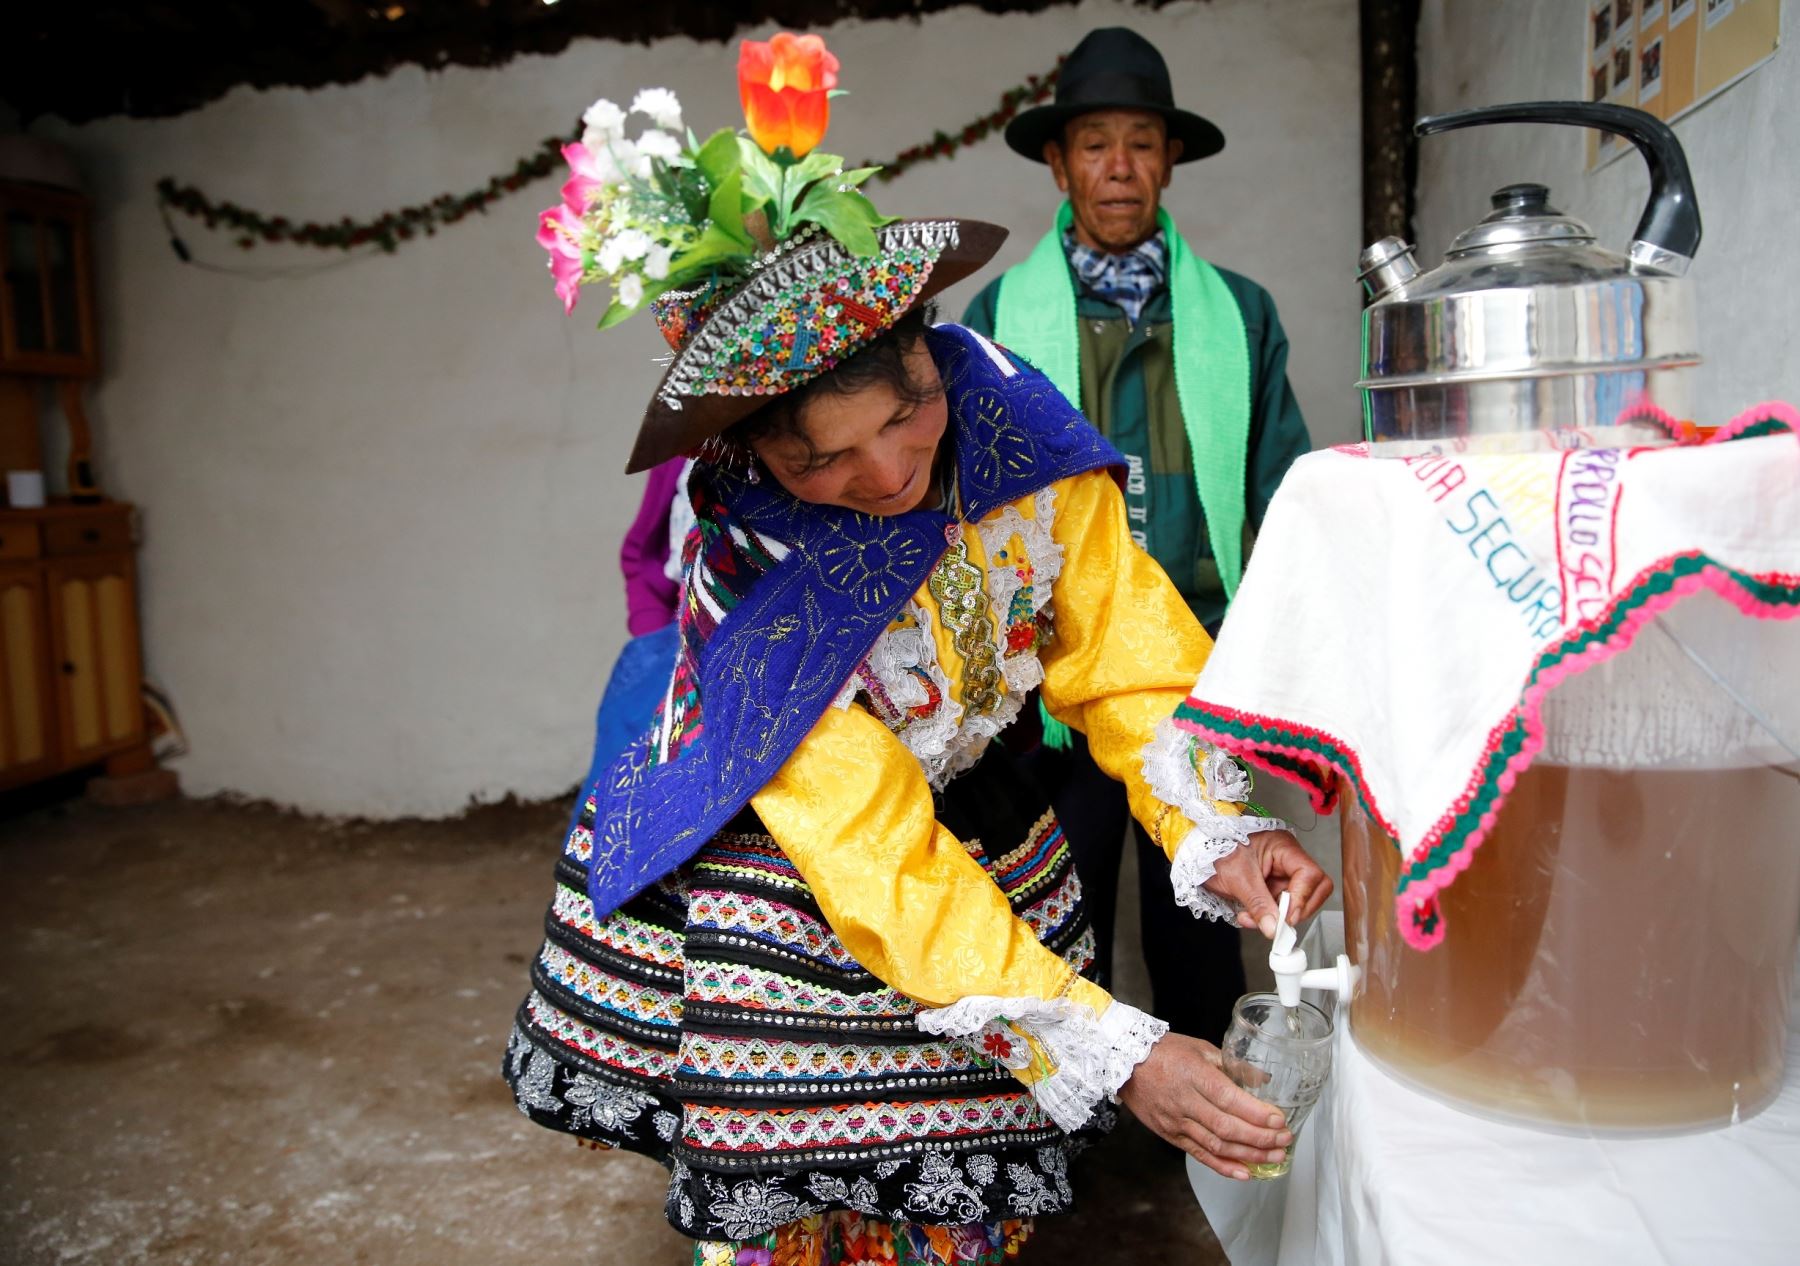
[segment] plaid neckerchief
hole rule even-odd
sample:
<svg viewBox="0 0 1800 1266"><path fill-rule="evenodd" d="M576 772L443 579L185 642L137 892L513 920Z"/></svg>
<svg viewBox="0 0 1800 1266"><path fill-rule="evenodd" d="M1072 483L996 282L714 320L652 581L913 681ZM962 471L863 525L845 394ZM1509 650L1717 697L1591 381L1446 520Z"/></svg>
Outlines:
<svg viewBox="0 0 1800 1266"><path fill-rule="evenodd" d="M1064 250L1084 292L1120 307L1134 325L1150 299L1168 283L1168 249L1160 231L1130 251L1114 254L1094 250L1078 242L1072 232L1065 233L1063 241Z"/></svg>

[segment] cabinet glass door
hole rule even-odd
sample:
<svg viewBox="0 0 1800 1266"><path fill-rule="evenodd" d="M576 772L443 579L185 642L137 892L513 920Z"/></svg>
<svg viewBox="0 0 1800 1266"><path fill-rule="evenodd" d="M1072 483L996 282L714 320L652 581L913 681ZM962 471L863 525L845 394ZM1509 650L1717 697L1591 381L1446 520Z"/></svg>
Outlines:
<svg viewBox="0 0 1800 1266"><path fill-rule="evenodd" d="M85 200L73 193L0 184L0 371L84 378L97 372L92 314Z"/></svg>
<svg viewBox="0 0 1800 1266"><path fill-rule="evenodd" d="M42 249L40 257L44 268L44 285L48 297L50 349L57 354L80 355L83 349L80 326L79 279L77 268L74 224L69 220L57 216L42 220Z"/></svg>
<svg viewBox="0 0 1800 1266"><path fill-rule="evenodd" d="M22 209L8 209L5 219L5 298L13 348L21 352L41 352L49 350L48 325L45 316L45 279L40 259L38 217Z"/></svg>

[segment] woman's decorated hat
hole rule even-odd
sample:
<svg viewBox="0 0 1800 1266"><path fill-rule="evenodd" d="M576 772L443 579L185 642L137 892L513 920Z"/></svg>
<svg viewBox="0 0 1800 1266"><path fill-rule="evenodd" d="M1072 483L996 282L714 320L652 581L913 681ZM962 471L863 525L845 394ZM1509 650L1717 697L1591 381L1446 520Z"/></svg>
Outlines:
<svg viewBox="0 0 1800 1266"><path fill-rule="evenodd" d="M604 280L612 297L599 325L604 329L648 306L673 352L645 415L627 471L639 471L698 447L765 403L836 366L882 334L918 303L977 270L996 253L1007 232L998 226L970 220L899 220L882 216L858 189L878 168L845 169L843 159L815 150L827 127L839 65L818 36L779 33L766 43L745 41L740 48L739 82L749 135L722 129L702 143L682 126L679 101L666 89L644 89L626 111L603 98L588 110L583 140L563 147L571 169L561 204L542 213L539 234L566 311L573 311L581 285ZM639 114L651 121L635 138L626 135L626 122Z"/></svg>

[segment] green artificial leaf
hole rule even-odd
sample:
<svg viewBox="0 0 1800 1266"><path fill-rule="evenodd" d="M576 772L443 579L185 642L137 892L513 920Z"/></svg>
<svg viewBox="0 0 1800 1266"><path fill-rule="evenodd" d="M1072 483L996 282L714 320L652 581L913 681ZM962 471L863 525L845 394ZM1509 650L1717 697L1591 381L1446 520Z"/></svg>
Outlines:
<svg viewBox="0 0 1800 1266"><path fill-rule="evenodd" d="M672 168L662 158L652 158L652 185L665 199L678 200L677 178Z"/></svg>
<svg viewBox="0 0 1800 1266"><path fill-rule="evenodd" d="M796 207L815 185L829 183L835 185L835 174L841 169L843 161L839 156L815 151L792 165L780 168L780 183L772 205L776 212L772 217L775 235L780 239L789 236L800 219Z"/></svg>
<svg viewBox="0 0 1800 1266"><path fill-rule="evenodd" d="M635 313L636 309L626 307L614 300L609 305L598 323L598 329L605 330L621 323Z"/></svg>
<svg viewBox="0 0 1800 1266"><path fill-rule="evenodd" d="M695 225L703 224L707 216L711 185L707 177L695 169L682 172L678 180L679 198L686 224Z"/></svg>
<svg viewBox="0 0 1800 1266"><path fill-rule="evenodd" d="M740 161L736 135L729 129L719 129L696 152L696 165L711 184L718 185L733 171L739 169Z"/></svg>
<svg viewBox="0 0 1800 1266"><path fill-rule="evenodd" d="M744 191L759 203L775 203L780 190L783 172L749 137L736 137Z"/></svg>
<svg viewBox="0 0 1800 1266"><path fill-rule="evenodd" d="M831 183L819 182L810 189L795 213L794 220L817 223L854 254L861 256L874 255L880 248L873 229L891 221L891 217L883 217L864 196L853 191L840 193Z"/></svg>
<svg viewBox="0 0 1800 1266"><path fill-rule="evenodd" d="M828 100L843 96L849 95L849 90L838 88L827 90L827 98Z"/></svg>
<svg viewBox="0 0 1800 1266"><path fill-rule="evenodd" d="M838 176L834 183L854 187L862 184L872 176L883 169L879 166L870 166L845 171Z"/></svg>
<svg viewBox="0 0 1800 1266"><path fill-rule="evenodd" d="M752 249L743 242L733 238L715 224L709 226L697 241L671 260L671 271L665 286L683 285L695 278L706 273L742 263L752 254Z"/></svg>
<svg viewBox="0 0 1800 1266"><path fill-rule="evenodd" d="M708 206L708 217L712 222L712 226L747 248L754 243L745 229L742 189L742 171L734 170L713 187Z"/></svg>
<svg viewBox="0 0 1800 1266"><path fill-rule="evenodd" d="M787 171L787 177L791 185L797 189L813 181L840 171L844 160L839 156L814 151Z"/></svg>

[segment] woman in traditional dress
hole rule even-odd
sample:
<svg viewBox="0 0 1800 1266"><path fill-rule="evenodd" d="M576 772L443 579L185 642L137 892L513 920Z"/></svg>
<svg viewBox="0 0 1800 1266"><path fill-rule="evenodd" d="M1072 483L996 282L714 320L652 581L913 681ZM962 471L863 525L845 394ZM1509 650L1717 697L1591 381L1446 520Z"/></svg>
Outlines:
<svg viewBox="0 0 1800 1266"><path fill-rule="evenodd" d="M830 156L747 140L685 148L674 165L631 168L633 142L598 126L544 231L555 262L565 237L583 252L576 284L604 275L620 303L646 301L615 241L660 191L690 214L688 243L744 232L744 258L662 256L652 309L675 352L642 422L632 469L696 452L679 651L656 723L595 781L563 849L545 938L503 1067L522 1112L545 1126L654 1157L672 1170L665 1213L696 1244L696 1263L995 1262L1017 1251L1036 1219L1071 1206L1068 1157L1124 1103L1157 1133L1225 1175L1280 1156L1290 1140L1279 1114L1229 1083L1210 1044L1181 1036L1085 979L1093 938L1054 813L1004 746L1004 733L1034 686L1053 715L1081 732L1171 860L1171 883L1191 909L1273 933L1273 894L1291 890L1296 919L1317 910L1331 885L1282 824L1249 806L1247 776L1168 724L1211 647L1171 582L1131 540L1113 451L1043 376L970 330L926 323L930 297L991 259L1005 232L977 221L883 221ZM626 159L578 184L597 144ZM816 58L807 89L835 84Z"/></svg>

